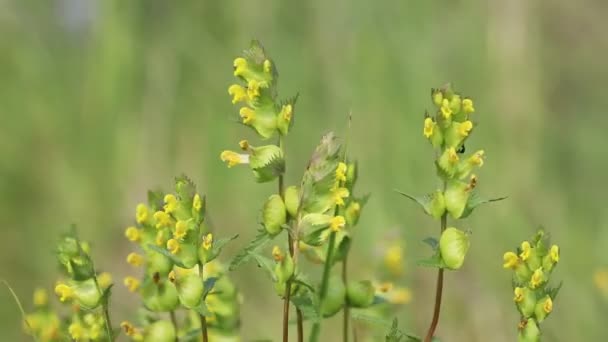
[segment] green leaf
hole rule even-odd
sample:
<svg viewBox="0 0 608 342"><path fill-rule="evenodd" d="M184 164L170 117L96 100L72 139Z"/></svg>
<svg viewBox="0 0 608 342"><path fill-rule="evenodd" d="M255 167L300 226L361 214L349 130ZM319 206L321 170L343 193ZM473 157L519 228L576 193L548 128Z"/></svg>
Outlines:
<svg viewBox="0 0 608 342"><path fill-rule="evenodd" d="M277 281L276 276L274 272L274 267L275 263L270 258L266 257L254 252L251 252L250 255L255 259L258 264L258 267L260 267L264 269L268 274L273 281Z"/></svg>
<svg viewBox="0 0 608 342"><path fill-rule="evenodd" d="M234 240L239 237L239 234L236 234L231 237L225 238L221 238L213 242L212 246L212 251L211 255L214 256L208 261L210 261L215 258L220 254L222 249L230 242Z"/></svg>
<svg viewBox="0 0 608 342"><path fill-rule="evenodd" d="M350 249L351 243L352 241L350 237L346 235L343 235L337 245L331 261L332 265L343 260L344 260Z"/></svg>
<svg viewBox="0 0 608 342"><path fill-rule="evenodd" d="M432 200L432 196L430 195L416 196L405 193L400 191L396 189L394 189L394 191L411 200L420 205L424 212L428 214L430 209L430 204Z"/></svg>
<svg viewBox="0 0 608 342"><path fill-rule="evenodd" d="M301 285L305 287L310 291L314 293L315 292L315 288L314 287L310 282L310 281L306 275L302 273L298 273L293 280L294 283Z"/></svg>
<svg viewBox="0 0 608 342"><path fill-rule="evenodd" d="M351 311L351 317L352 319L368 323L382 327L389 330L389 334L386 335L386 341L402 341L399 339L405 337L408 339L405 341L421 341L420 338L412 334L399 330L395 319L392 321L382 318L374 316L358 311ZM394 340L388 339L393 329L398 339Z"/></svg>
<svg viewBox="0 0 608 342"><path fill-rule="evenodd" d="M305 293L300 293L296 295L291 298L291 302L301 311L304 319L309 319L314 322L318 322L321 320L321 316L315 304L315 299L312 293L308 291L303 292Z"/></svg>
<svg viewBox="0 0 608 342"><path fill-rule="evenodd" d="M428 237L423 240L422 241L428 245L435 251L437 250L439 245L439 241L436 238L432 237Z"/></svg>
<svg viewBox="0 0 608 342"><path fill-rule="evenodd" d="M424 267L441 268L446 268L446 266L444 262L441 257L440 253L437 251L432 257L425 259L424 259L417 261L417 265L420 266Z"/></svg>
<svg viewBox="0 0 608 342"><path fill-rule="evenodd" d="M212 277L207 279L203 282L204 289L202 297L204 300L207 296L213 289L216 283L219 278L217 277Z"/></svg>
<svg viewBox="0 0 608 342"><path fill-rule="evenodd" d="M233 271L237 268L243 264L248 262L251 258L251 253L257 250L262 247L267 243L273 239L263 228L258 230L258 233L254 239L247 245L234 257L230 263L229 267L229 271Z"/></svg>
<svg viewBox="0 0 608 342"><path fill-rule="evenodd" d="M486 199L480 196L474 190L471 194L467 202L467 204L460 218L466 218L472 213L474 209L481 205L490 203L504 200L508 198L507 196L490 199Z"/></svg>
<svg viewBox="0 0 608 342"><path fill-rule="evenodd" d="M546 292L552 300L555 300L563 284L563 281L561 281L557 287L549 288L546 289Z"/></svg>
<svg viewBox="0 0 608 342"><path fill-rule="evenodd" d="M111 295L111 290L114 285L115 284L110 284L103 292L101 297L100 302L104 307L107 307L109 302L109 299Z"/></svg>
<svg viewBox="0 0 608 342"><path fill-rule="evenodd" d="M201 301L200 305L194 308L195 311L201 315L207 317L209 317L213 315L209 310L205 302L203 301Z"/></svg>
<svg viewBox="0 0 608 342"><path fill-rule="evenodd" d="M169 251L158 246L151 244L146 245L152 250L165 256L171 260L176 266L184 268L187 268L180 259L173 254L169 252Z"/></svg>

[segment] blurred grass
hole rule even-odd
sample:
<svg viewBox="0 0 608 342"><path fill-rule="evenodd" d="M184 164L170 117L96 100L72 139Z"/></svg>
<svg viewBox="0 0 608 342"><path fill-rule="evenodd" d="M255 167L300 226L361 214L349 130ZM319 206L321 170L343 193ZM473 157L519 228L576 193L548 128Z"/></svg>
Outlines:
<svg viewBox="0 0 608 342"><path fill-rule="evenodd" d="M487 2L475 0L377 3L365 1L182 1L178 4L159 0L118 1L68 0L46 2L0 0L0 217L1 230L0 276L8 279L26 303L34 286L54 284L55 272L52 250L56 236L73 221L93 244L99 265L111 270L118 281L129 272L122 259L129 249L121 234L148 188L169 187L173 176L185 171L207 195L214 226L221 231L242 233L241 244L254 234L256 216L263 200L275 187L255 185L246 169L226 170L217 156L222 149L234 148L239 139L253 134L230 120L235 111L225 90L232 81L231 62L253 37L261 40L277 63L281 75L280 92L284 97L300 92L295 128L287 143L288 182L296 182L312 149L325 131L334 130L344 136L346 114L353 112L351 152L361 163L361 189L373 193L357 232L353 273L369 277L376 241L390 229L399 228L407 239L408 271L415 298L402 314L411 329L422 333L430 318L434 272L414 267L414 260L428 252L418 241L436 230L433 222L393 192L393 188L422 193L433 188L432 151L421 135L422 115L430 107L429 89L451 80L461 92L475 97L479 127L466 149L485 148L489 158L480 174L480 191L489 195L509 195L509 200L482 209L462 225L473 230L473 245L464 271L447 275L447 290L439 333L450 341L513 341L518 317L511 303L509 274L501 269L501 254L516 245L542 224L562 247L562 263L554 277L566 282L545 330L549 341L597 341L608 334L599 317L606 317L608 302L601 300L591 281L594 269L608 264L604 250L608 240L604 180L608 166L605 149L607 124L605 86L608 76L603 57L608 49L603 18L607 4L589 0L584 6L565 0L537 3L520 0ZM252 266L235 275L245 294L243 332L247 338L277 338L281 307L269 284ZM20 316L8 293L0 292L0 333L5 341L21 340ZM131 301L121 287L115 296Z"/></svg>

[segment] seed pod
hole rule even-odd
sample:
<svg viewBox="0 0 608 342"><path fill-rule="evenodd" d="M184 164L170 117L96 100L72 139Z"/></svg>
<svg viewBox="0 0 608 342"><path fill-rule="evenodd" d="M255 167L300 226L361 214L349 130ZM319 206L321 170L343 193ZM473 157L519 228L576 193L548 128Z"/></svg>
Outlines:
<svg viewBox="0 0 608 342"><path fill-rule="evenodd" d="M327 294L322 304L321 311L323 317L330 317L334 315L341 310L344 305L345 301L345 297L346 293L344 284L341 278L336 276L332 276L329 280Z"/></svg>
<svg viewBox="0 0 608 342"><path fill-rule="evenodd" d="M142 289L141 295L142 294L144 305L150 310L156 312L165 312L173 310L179 305L178 293L174 284L168 281L161 280L158 283L154 281L148 281L146 285Z"/></svg>
<svg viewBox="0 0 608 342"><path fill-rule="evenodd" d="M151 278L155 273L159 273L161 277L166 277L173 267L173 263L170 259L163 255L155 251L151 250L147 250L145 255L146 263L146 272Z"/></svg>
<svg viewBox="0 0 608 342"><path fill-rule="evenodd" d="M432 199L428 207L428 214L436 219L439 219L445 213L446 209L445 198L443 192L439 190L438 190L432 195Z"/></svg>
<svg viewBox="0 0 608 342"><path fill-rule="evenodd" d="M173 325L170 321L166 320L160 320L153 323L146 327L145 332L144 341L165 342L174 342L176 339L176 333Z"/></svg>
<svg viewBox="0 0 608 342"><path fill-rule="evenodd" d="M288 253L281 261L277 263L275 267L274 272L277 278L278 282L286 282L293 276L294 272L294 263L292 258Z"/></svg>
<svg viewBox="0 0 608 342"><path fill-rule="evenodd" d="M286 210L285 205L283 201L279 195L275 194L270 196L264 205L263 212L263 223L266 230L271 236L277 235L281 230L283 225L286 221Z"/></svg>
<svg viewBox="0 0 608 342"><path fill-rule="evenodd" d="M94 279L90 277L90 279L84 281L78 282L74 282L73 289L78 302L82 306L91 309L96 308L99 304L101 298L101 294Z"/></svg>
<svg viewBox="0 0 608 342"><path fill-rule="evenodd" d="M448 182L447 188L444 194L446 208L453 218L457 219L461 217L465 209L470 195L470 191L468 187L468 184L457 180L453 180Z"/></svg>
<svg viewBox="0 0 608 342"><path fill-rule="evenodd" d="M346 175L346 187L350 189L352 189L352 188L358 177L358 165L355 161L354 163L349 163L347 168Z"/></svg>
<svg viewBox="0 0 608 342"><path fill-rule="evenodd" d="M285 206L287 211L291 217L296 217L298 211L300 198L298 197L300 196L298 187L294 186L291 186L286 189L284 194L285 200Z"/></svg>
<svg viewBox="0 0 608 342"><path fill-rule="evenodd" d="M176 279L176 283L175 283L178 293L180 301L185 307L189 308L193 308L197 307L200 303L204 289L203 283L199 276L193 274L180 278Z"/></svg>
<svg viewBox="0 0 608 342"><path fill-rule="evenodd" d="M448 228L442 233L439 244L441 256L447 268L454 270L459 269L463 264L470 245L470 242L467 234L455 228L451 227Z"/></svg>
<svg viewBox="0 0 608 342"><path fill-rule="evenodd" d="M514 290L514 300L516 303L519 310L523 317L527 318L531 317L534 313L537 302L536 297L534 291L526 287L516 287Z"/></svg>
<svg viewBox="0 0 608 342"><path fill-rule="evenodd" d="M371 282L367 280L362 281L350 282L347 286L347 297L349 305L353 307L362 308L366 308L373 304L374 298L375 290Z"/></svg>

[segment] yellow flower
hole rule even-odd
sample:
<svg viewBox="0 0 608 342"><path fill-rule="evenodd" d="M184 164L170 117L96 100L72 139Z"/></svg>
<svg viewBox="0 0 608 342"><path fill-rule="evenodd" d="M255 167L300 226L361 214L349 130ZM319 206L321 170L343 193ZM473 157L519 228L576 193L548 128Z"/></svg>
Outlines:
<svg viewBox="0 0 608 342"><path fill-rule="evenodd" d="M177 239L171 239L167 241L167 249L173 254L177 254L180 250L180 245Z"/></svg>
<svg viewBox="0 0 608 342"><path fill-rule="evenodd" d="M524 294L524 289L520 287L516 287L514 290L514 298L513 300L517 303L521 302L523 300Z"/></svg>
<svg viewBox="0 0 608 342"><path fill-rule="evenodd" d="M61 298L59 298L61 302L64 302L71 299L75 296L75 293L73 289L69 286L63 283L58 283L55 288L55 293Z"/></svg>
<svg viewBox="0 0 608 342"><path fill-rule="evenodd" d="M553 245L550 249L550 257L553 263L557 263L559 260L559 248L557 245Z"/></svg>
<svg viewBox="0 0 608 342"><path fill-rule="evenodd" d="M552 312L553 307L553 303L551 298L549 297L548 296L543 305L543 308L544 312L548 314Z"/></svg>
<svg viewBox="0 0 608 342"><path fill-rule="evenodd" d="M182 239L186 236L188 225L187 227L187 222L182 220L178 220L175 226L175 231L173 235L174 238L177 239Z"/></svg>
<svg viewBox="0 0 608 342"><path fill-rule="evenodd" d="M279 247L275 245L272 250L272 254L273 258L276 262L281 262L284 258L283 252L281 251L280 247Z"/></svg>
<svg viewBox="0 0 608 342"><path fill-rule="evenodd" d="M524 241L523 243L522 241L521 248L522 252L520 254L521 259L524 261L528 260L530 256L531 252L531 248L532 249L530 244L528 241Z"/></svg>
<svg viewBox="0 0 608 342"><path fill-rule="evenodd" d="M172 213L176 210L178 206L178 202L176 197L172 194L166 194L164 198L164 202L166 203L164 206L164 211L168 214Z"/></svg>
<svg viewBox="0 0 608 342"><path fill-rule="evenodd" d="M280 114L285 121L290 122L292 117L293 112L293 108L291 104L286 104L288 105L283 105Z"/></svg>
<svg viewBox="0 0 608 342"><path fill-rule="evenodd" d="M125 230L125 235L129 241L135 242L139 242L141 239L141 231L135 227L131 227L133 226L129 227Z"/></svg>
<svg viewBox="0 0 608 342"><path fill-rule="evenodd" d="M211 249L213 242L213 236L211 232L203 237L202 247L206 250L207 250Z"/></svg>
<svg viewBox="0 0 608 342"><path fill-rule="evenodd" d="M252 109L248 107L242 107L239 112L240 115L243 120L242 119L243 124L251 124L255 118L255 111Z"/></svg>
<svg viewBox="0 0 608 342"><path fill-rule="evenodd" d="M397 289L396 289L390 294L388 299L390 303L398 305L401 304L406 304L410 302L412 297L411 291L409 289L405 288L399 288Z"/></svg>
<svg viewBox="0 0 608 342"><path fill-rule="evenodd" d="M340 162L337 167L335 172L336 178L336 182L346 181L346 176L347 166L345 163L341 162Z"/></svg>
<svg viewBox="0 0 608 342"><path fill-rule="evenodd" d="M470 121L469 120L462 122L459 126L459 131L460 135L464 137L468 136L473 127L473 123Z"/></svg>
<svg viewBox="0 0 608 342"><path fill-rule="evenodd" d="M163 230L159 230L157 233L155 240L156 245L160 246L164 246L166 242L166 238L165 233Z"/></svg>
<svg viewBox="0 0 608 342"><path fill-rule="evenodd" d="M430 117L426 117L428 118L425 118L424 125L423 134L426 138L430 138L433 134L436 123Z"/></svg>
<svg viewBox="0 0 608 342"><path fill-rule="evenodd" d="M503 256L504 263L502 267L507 268L515 269L519 263L519 257L513 252L508 251Z"/></svg>
<svg viewBox="0 0 608 342"><path fill-rule="evenodd" d="M46 290L42 288L37 288L34 292L33 297L33 301L35 306L43 306L47 304L48 302L48 295Z"/></svg>
<svg viewBox="0 0 608 342"><path fill-rule="evenodd" d="M234 76L239 76L243 74L247 68L247 62L245 58L243 58L239 57L234 60L233 65L235 69L234 72Z"/></svg>
<svg viewBox="0 0 608 342"><path fill-rule="evenodd" d="M240 154L233 151L226 150L221 153L220 157L222 161L226 162L229 168L239 164L248 164L249 162L249 155L247 154Z"/></svg>
<svg viewBox="0 0 608 342"><path fill-rule="evenodd" d="M377 291L381 293L386 293L392 290L394 285L393 284L392 282L385 282L378 284L376 287Z"/></svg>
<svg viewBox="0 0 608 342"><path fill-rule="evenodd" d="M102 272L104 273L100 273L97 277L97 280L100 287L104 288L108 288L112 283L113 280L111 274L107 272Z"/></svg>
<svg viewBox="0 0 608 342"><path fill-rule="evenodd" d="M248 99L253 100L257 97L261 96L260 95L260 83L256 80L250 80L248 83L247 91L247 95Z"/></svg>
<svg viewBox="0 0 608 342"><path fill-rule="evenodd" d="M131 323L127 321L123 321L120 325L123 330L127 336L131 337L133 341L139 341L143 340L143 337L139 329L135 328L132 323Z"/></svg>
<svg viewBox="0 0 608 342"><path fill-rule="evenodd" d="M384 263L388 270L394 275L401 275L403 268L403 251L402 247L398 244L394 244L389 247L384 255Z"/></svg>
<svg viewBox="0 0 608 342"><path fill-rule="evenodd" d="M606 269L599 269L601 270L596 270L593 276L593 280L596 287L601 291L604 296L608 297L608 270Z"/></svg>
<svg viewBox="0 0 608 342"><path fill-rule="evenodd" d="M153 216L156 221L157 221L156 226L157 230L163 227L167 227L171 225L171 217L166 212L162 211L156 211Z"/></svg>
<svg viewBox="0 0 608 342"><path fill-rule="evenodd" d="M245 151L249 150L251 146L247 140L241 140L239 143L240 148L244 151Z"/></svg>
<svg viewBox="0 0 608 342"><path fill-rule="evenodd" d="M349 191L348 189L343 187L338 187L340 188L335 188L332 190L333 200L334 198L334 203L339 206L343 206L345 204L344 199L345 198L349 197Z"/></svg>
<svg viewBox="0 0 608 342"><path fill-rule="evenodd" d="M124 278L123 282L124 284L130 292L134 292L138 290L140 285L140 281L136 278L132 276L128 276Z"/></svg>
<svg viewBox="0 0 608 342"><path fill-rule="evenodd" d="M69 326L68 331L73 340L79 341L80 340L84 338L84 330L82 326L78 323L73 323Z"/></svg>
<svg viewBox="0 0 608 342"><path fill-rule="evenodd" d="M440 109L442 114L445 119L449 119L453 113L451 107L450 108L450 103L448 99L443 99L441 109Z"/></svg>
<svg viewBox="0 0 608 342"><path fill-rule="evenodd" d="M472 165L481 167L482 165L483 167L484 159L483 159L485 152L482 150L480 150L476 152L469 158L469 163Z"/></svg>
<svg viewBox="0 0 608 342"><path fill-rule="evenodd" d="M232 103L234 104L238 102L243 101L247 99L247 93L246 89L242 86L237 84L232 84L228 89L228 93L233 97L232 99Z"/></svg>
<svg viewBox="0 0 608 342"><path fill-rule="evenodd" d="M544 273L542 269L542 267L541 267L534 271L534 272L531 278L531 286L533 289L539 287L544 281Z"/></svg>
<svg viewBox="0 0 608 342"><path fill-rule="evenodd" d="M144 257L136 253L132 252L127 257L127 263L128 263L133 266L137 267L143 265L144 261Z"/></svg>
<svg viewBox="0 0 608 342"><path fill-rule="evenodd" d="M175 282L176 278L176 273L173 269L170 273L169 271L168 278L168 280L171 282Z"/></svg>
<svg viewBox="0 0 608 342"><path fill-rule="evenodd" d="M474 106L472 99L466 98L462 101L462 108L463 110L466 114L471 113L475 111Z"/></svg>
<svg viewBox="0 0 608 342"><path fill-rule="evenodd" d="M454 147L449 147L447 150L448 157L448 161L453 164L456 164L459 160L458 154L457 153Z"/></svg>
<svg viewBox="0 0 608 342"><path fill-rule="evenodd" d="M345 224L345 220L343 216L335 216L330 219L330 229L335 232L336 232L344 228Z"/></svg>
<svg viewBox="0 0 608 342"><path fill-rule="evenodd" d="M201 198L199 194L195 194L194 198L193 199L193 206L194 210L198 212L201 210L202 206L202 202Z"/></svg>
<svg viewBox="0 0 608 342"><path fill-rule="evenodd" d="M265 73L270 73L271 71L272 64L270 60L266 59L263 64L263 68Z"/></svg>
<svg viewBox="0 0 608 342"><path fill-rule="evenodd" d="M149 213L148 209L146 205L141 203L137 205L136 210L136 219L137 223L141 224L145 222L148 218Z"/></svg>

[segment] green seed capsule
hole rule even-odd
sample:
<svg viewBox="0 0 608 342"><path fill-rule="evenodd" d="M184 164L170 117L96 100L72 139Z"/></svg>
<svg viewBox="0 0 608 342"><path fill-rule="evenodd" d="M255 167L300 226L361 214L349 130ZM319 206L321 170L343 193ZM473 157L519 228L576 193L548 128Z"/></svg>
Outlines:
<svg viewBox="0 0 608 342"><path fill-rule="evenodd" d="M174 342L176 339L176 333L172 323L167 320L160 320L153 323L146 327L145 331L144 342Z"/></svg>
<svg viewBox="0 0 608 342"><path fill-rule="evenodd" d="M442 232L439 245L442 258L447 268L454 270L459 269L463 264L470 245L470 242L467 234L455 228L451 227Z"/></svg>
<svg viewBox="0 0 608 342"><path fill-rule="evenodd" d="M362 308L366 308L373 304L374 298L375 290L371 282L367 280L362 281L350 282L347 286L347 297L349 305L353 307Z"/></svg>
<svg viewBox="0 0 608 342"><path fill-rule="evenodd" d="M285 206L287 211L291 217L296 217L297 215L300 200L299 196L300 196L298 187L294 186L289 186L285 191L284 198L285 196Z"/></svg>
<svg viewBox="0 0 608 342"><path fill-rule="evenodd" d="M165 312L173 310L179 305L179 299L177 291L174 284L168 281L162 281L158 283L150 280L142 289L142 294L144 305L150 310L156 312Z"/></svg>
<svg viewBox="0 0 608 342"><path fill-rule="evenodd" d="M188 308L192 308L197 307L200 303L204 289L203 283L198 275L192 274L176 280L176 286L179 296L180 301L184 306Z"/></svg>
<svg viewBox="0 0 608 342"><path fill-rule="evenodd" d="M283 201L279 195L275 194L269 197L264 206L263 211L263 220L264 226L266 230L269 234L273 236L281 232L282 226L286 221L286 210L285 205Z"/></svg>
<svg viewBox="0 0 608 342"><path fill-rule="evenodd" d="M87 280L79 282L75 282L73 287L76 298L80 305L87 308L91 309L96 308L99 304L101 298L101 294L93 278Z"/></svg>
<svg viewBox="0 0 608 342"><path fill-rule="evenodd" d="M518 335L518 342L539 342L541 333L537 324L534 319L531 318L526 321L522 321L520 324L520 331Z"/></svg>
<svg viewBox="0 0 608 342"><path fill-rule="evenodd" d="M321 311L323 317L330 317L334 315L341 310L344 305L345 301L346 292L344 284L341 278L336 276L334 276L329 279L329 281L326 298L324 300L322 304Z"/></svg>

